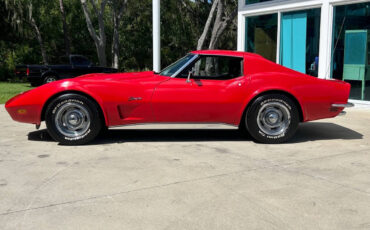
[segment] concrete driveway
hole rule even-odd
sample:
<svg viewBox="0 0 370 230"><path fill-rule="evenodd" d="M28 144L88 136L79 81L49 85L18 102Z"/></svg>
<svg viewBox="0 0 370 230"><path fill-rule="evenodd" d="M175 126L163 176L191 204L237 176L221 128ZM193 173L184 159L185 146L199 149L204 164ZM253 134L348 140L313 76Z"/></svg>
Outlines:
<svg viewBox="0 0 370 230"><path fill-rule="evenodd" d="M295 138L289 144L273 145L262 145L242 138L236 130L221 126L196 126L183 131L181 126L156 126L132 127L110 131L107 136L99 139L90 145L74 147L61 146L51 140L42 126L40 131L35 131L34 126L13 122L1 104L0 112L0 229L146 229L203 229L208 230L227 229L370 229L370 110L351 109L346 116L301 125Z"/></svg>

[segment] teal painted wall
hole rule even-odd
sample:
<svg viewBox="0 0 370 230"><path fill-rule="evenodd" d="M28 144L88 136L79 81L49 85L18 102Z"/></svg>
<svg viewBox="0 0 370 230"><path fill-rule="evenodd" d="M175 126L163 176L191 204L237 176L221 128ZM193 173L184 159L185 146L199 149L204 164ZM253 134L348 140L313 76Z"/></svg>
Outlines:
<svg viewBox="0 0 370 230"><path fill-rule="evenodd" d="M280 53L280 64L287 67L303 73L307 72L306 71L306 51L307 29L307 13L304 12L300 13L284 13L282 16L281 32Z"/></svg>

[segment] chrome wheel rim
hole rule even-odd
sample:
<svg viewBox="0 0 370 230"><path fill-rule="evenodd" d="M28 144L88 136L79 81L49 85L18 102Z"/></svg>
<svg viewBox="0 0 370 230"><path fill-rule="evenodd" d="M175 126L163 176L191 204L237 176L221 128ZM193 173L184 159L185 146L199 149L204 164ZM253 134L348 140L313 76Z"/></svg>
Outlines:
<svg viewBox="0 0 370 230"><path fill-rule="evenodd" d="M291 120L291 116L290 112L288 108L284 103L280 102L268 102L263 105L259 110L257 118L257 122L258 126L262 132L268 135L273 136L278 136L285 133L289 127Z"/></svg>
<svg viewBox="0 0 370 230"><path fill-rule="evenodd" d="M50 83L56 81L56 78L54 77L47 77L45 82L48 83Z"/></svg>
<svg viewBox="0 0 370 230"><path fill-rule="evenodd" d="M89 113L86 108L84 108L81 104L74 102L68 102L63 105L57 110L55 118L55 122L57 130L62 134L67 137L73 138L78 137L82 135L89 129L90 125L90 117Z"/></svg>

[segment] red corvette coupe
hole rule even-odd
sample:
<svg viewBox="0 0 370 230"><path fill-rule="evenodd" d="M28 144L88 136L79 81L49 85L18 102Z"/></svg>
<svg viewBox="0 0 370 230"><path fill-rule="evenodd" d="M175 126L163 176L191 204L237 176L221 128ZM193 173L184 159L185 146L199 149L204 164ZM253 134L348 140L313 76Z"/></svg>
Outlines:
<svg viewBox="0 0 370 230"><path fill-rule="evenodd" d="M237 126L241 129L247 131L254 140L263 143L280 143L286 141L294 135L300 122L334 117L340 114L344 108L352 105L347 103L350 91L350 84L337 80L323 80L300 73L269 61L256 54L230 51L193 51L159 73L152 72L101 74L91 74L72 79L57 81L20 94L9 100L5 106L8 112L14 120L39 125L42 120L46 122L48 132L57 141L63 144L74 145L84 144L92 140L106 127L143 123L222 123Z"/></svg>

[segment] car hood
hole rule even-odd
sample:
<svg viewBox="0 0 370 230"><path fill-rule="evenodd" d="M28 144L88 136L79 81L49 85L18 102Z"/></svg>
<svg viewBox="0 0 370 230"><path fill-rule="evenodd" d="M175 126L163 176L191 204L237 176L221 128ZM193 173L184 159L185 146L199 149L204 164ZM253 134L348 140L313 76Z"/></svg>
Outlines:
<svg viewBox="0 0 370 230"><path fill-rule="evenodd" d="M112 81L132 81L139 82L147 80L157 76L153 71L145 71L147 72L142 72L122 73L117 73L109 74L99 73L83 75L72 80L78 81L76 82L95 81L106 81L104 82Z"/></svg>

